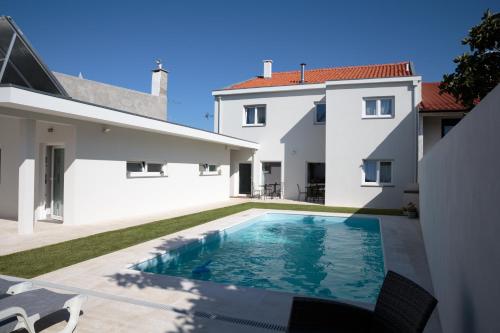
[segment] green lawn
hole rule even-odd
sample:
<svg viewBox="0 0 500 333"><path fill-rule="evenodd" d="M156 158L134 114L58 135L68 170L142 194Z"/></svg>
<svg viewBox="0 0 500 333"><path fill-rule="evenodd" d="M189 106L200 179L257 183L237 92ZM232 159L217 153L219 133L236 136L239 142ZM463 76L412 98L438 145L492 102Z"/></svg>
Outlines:
<svg viewBox="0 0 500 333"><path fill-rule="evenodd" d="M385 215L400 215L402 211L398 210L339 207L332 207L316 205L306 205L271 203L249 202L232 206L200 212L141 225L102 233L90 236L3 256L0 256L0 274L30 278L90 259L119 250L153 239L230 215L252 208L257 208L291 210L300 210L318 212L327 212L350 213Z"/></svg>

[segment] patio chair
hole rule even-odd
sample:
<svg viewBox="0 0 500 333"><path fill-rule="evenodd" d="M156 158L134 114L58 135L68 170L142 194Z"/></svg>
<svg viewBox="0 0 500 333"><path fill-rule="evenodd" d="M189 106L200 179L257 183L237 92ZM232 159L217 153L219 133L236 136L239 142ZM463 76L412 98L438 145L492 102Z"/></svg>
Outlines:
<svg viewBox="0 0 500 333"><path fill-rule="evenodd" d="M32 283L28 281L23 282L7 280L3 278L0 278L0 299L10 295L18 294L19 293L32 289Z"/></svg>
<svg viewBox="0 0 500 333"><path fill-rule="evenodd" d="M307 191L301 191L300 185L298 184L297 183L298 195L298 201L300 201L301 195L304 195L304 201L307 201Z"/></svg>
<svg viewBox="0 0 500 333"><path fill-rule="evenodd" d="M74 331L78 321L82 305L86 299L84 295L67 294L63 294L50 291L46 289L34 289L0 299L0 333L8 333L22 328L26 329L29 333L35 333L34 325L38 320L63 309L65 309L69 312L70 316L66 326L59 333L70 333Z"/></svg>
<svg viewBox="0 0 500 333"><path fill-rule="evenodd" d="M423 331L427 322L437 303L436 299L425 290L410 280L390 270L386 276L375 306L374 311L348 304L329 300L301 297L294 297L287 332L291 333L306 332L365 332L376 333L380 332L389 333L415 333Z"/></svg>
<svg viewBox="0 0 500 333"><path fill-rule="evenodd" d="M252 192L252 193L251 197L253 198L260 199L262 198L262 194L260 189L254 189Z"/></svg>

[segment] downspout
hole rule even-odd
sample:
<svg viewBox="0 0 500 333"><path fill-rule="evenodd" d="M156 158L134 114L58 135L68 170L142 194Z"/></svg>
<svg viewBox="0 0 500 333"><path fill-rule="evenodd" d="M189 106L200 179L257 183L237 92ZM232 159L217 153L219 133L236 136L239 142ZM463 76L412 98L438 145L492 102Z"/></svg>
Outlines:
<svg viewBox="0 0 500 333"><path fill-rule="evenodd" d="M418 183L418 173L419 153L419 127L420 129L419 116L418 107L416 104L416 89L418 85L419 84L414 81L413 80L412 101L412 107L414 111L415 115L415 176L414 183Z"/></svg>
<svg viewBox="0 0 500 333"><path fill-rule="evenodd" d="M221 118L220 114L221 110L221 96L217 96L217 133L220 134L220 122Z"/></svg>

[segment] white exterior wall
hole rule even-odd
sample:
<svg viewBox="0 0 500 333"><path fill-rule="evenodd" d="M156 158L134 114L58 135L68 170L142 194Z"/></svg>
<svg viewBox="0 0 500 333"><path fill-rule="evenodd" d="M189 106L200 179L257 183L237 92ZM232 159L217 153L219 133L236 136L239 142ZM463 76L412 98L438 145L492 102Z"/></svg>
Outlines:
<svg viewBox="0 0 500 333"><path fill-rule="evenodd" d="M425 155L441 138L441 117L423 117L423 133L424 137L423 144L423 154Z"/></svg>
<svg viewBox="0 0 500 333"><path fill-rule="evenodd" d="M113 220L147 217L167 212L175 209L225 200L229 199L229 171L230 147L223 144L190 139L112 126L108 126L111 130L104 134L102 124L38 114L32 112L0 108L0 147L2 151L0 193L0 218L17 219L18 201L19 167L21 160L18 155L19 146L23 141L19 136L19 125L24 119L9 117L13 115L36 120L35 153L35 198L32 205L37 219L42 219L46 217L44 174L44 157L46 145L63 145L65 149L64 196L64 224L82 224ZM167 162L167 177L137 178L127 178L126 161ZM199 167L200 162L221 165L221 175L200 176Z"/></svg>
<svg viewBox="0 0 500 333"><path fill-rule="evenodd" d="M436 114L421 114L423 119L423 155L429 152L434 145L441 140L442 136L442 123L443 119L460 119L464 116L464 112L443 112Z"/></svg>
<svg viewBox="0 0 500 333"><path fill-rule="evenodd" d="M326 205L356 207L401 208L403 201L403 192L407 184L415 182L417 157L417 142L416 113L415 107L420 101L420 84L416 85L414 90L413 81L410 79L404 82L347 84L327 86L326 95L327 106L326 151ZM393 160L392 169L393 186L380 187L368 186L362 186L362 173L363 159L384 159ZM394 97L394 118L385 119L362 119L363 98L372 97L388 97Z"/></svg>
<svg viewBox="0 0 500 333"><path fill-rule="evenodd" d="M315 102L324 101L324 88L316 90L258 93L221 96L221 111L219 116L215 113L214 119L216 130L218 124L216 120L220 117L220 133L259 143L261 147L255 152L253 170L253 182L254 188L261 184L262 170L261 162L282 162L282 174L281 179L285 186L284 198L297 199L297 183L303 188L306 181L306 162L325 162L325 125L314 124L315 110ZM261 104L266 105L266 125L261 127L243 127L244 105L256 105ZM236 168L239 163L251 161L251 154L237 154L231 155L231 165ZM235 168L232 172L232 184L233 194L238 194L238 173ZM219 106L216 97L215 110Z"/></svg>
<svg viewBox="0 0 500 333"><path fill-rule="evenodd" d="M20 139L19 137L20 127L19 119L0 116L0 147L1 151L0 164L0 218L17 220L18 210L18 175L20 162L19 151L19 145Z"/></svg>
<svg viewBox="0 0 500 333"><path fill-rule="evenodd" d="M498 301L500 297L500 284L497 279L500 274L500 248L499 243L500 229L497 209L500 198L500 183L497 176L500 166L499 144L500 140L500 86L498 86L454 128L424 156L420 164L422 171L420 181L420 221L436 298L439 300L438 307L444 333L500 332L500 322L498 318Z"/></svg>
<svg viewBox="0 0 500 333"><path fill-rule="evenodd" d="M74 218L76 225L104 220L137 217L165 212L175 209L225 200L229 198L229 149L223 145L118 128L114 128L108 133L102 133L101 127L94 124L81 124L77 130L77 147L75 199L79 203L78 212ZM126 178L126 160L130 161L167 162L167 177L141 178ZM222 175L199 176L199 163L205 163L221 165Z"/></svg>

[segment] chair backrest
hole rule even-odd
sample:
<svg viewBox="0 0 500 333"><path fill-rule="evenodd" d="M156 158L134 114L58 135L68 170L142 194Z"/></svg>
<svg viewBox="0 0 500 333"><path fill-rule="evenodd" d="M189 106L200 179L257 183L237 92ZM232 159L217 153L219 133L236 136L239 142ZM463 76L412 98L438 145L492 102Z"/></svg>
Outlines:
<svg viewBox="0 0 500 333"><path fill-rule="evenodd" d="M392 271L388 271L383 283L374 311L374 315L370 332L375 333L381 332L388 333L415 333L423 331L428 320L437 303L436 299L424 289L412 281Z"/></svg>

